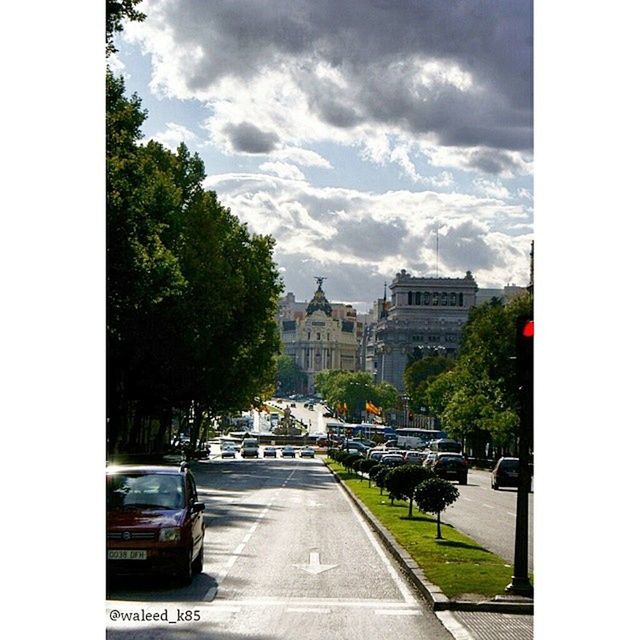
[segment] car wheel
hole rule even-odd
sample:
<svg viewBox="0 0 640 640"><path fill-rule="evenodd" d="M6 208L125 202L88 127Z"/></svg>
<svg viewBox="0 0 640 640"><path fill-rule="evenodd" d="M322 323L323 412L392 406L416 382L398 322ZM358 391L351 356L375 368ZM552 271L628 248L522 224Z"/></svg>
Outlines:
<svg viewBox="0 0 640 640"><path fill-rule="evenodd" d="M467 477L466 475L462 477L460 477L459 482L460 485L467 485Z"/></svg>
<svg viewBox="0 0 640 640"><path fill-rule="evenodd" d="M497 490L499 490L499 486L497 482L492 482L492 486L491 484L492 489Z"/></svg>

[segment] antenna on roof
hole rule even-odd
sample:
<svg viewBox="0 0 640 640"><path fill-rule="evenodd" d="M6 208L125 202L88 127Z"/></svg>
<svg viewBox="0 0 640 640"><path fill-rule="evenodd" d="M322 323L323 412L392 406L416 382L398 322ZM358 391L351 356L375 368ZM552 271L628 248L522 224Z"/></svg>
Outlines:
<svg viewBox="0 0 640 640"><path fill-rule="evenodd" d="M438 279L439 275L439 227L437 227L436 230L436 276Z"/></svg>

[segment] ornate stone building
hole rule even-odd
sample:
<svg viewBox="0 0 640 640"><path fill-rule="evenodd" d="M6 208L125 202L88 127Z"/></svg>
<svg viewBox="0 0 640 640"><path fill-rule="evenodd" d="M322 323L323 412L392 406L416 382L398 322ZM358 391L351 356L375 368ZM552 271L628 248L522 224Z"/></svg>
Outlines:
<svg viewBox="0 0 640 640"><path fill-rule="evenodd" d="M318 371L330 369L356 370L357 333L356 314L342 313L343 317L334 317L332 305L328 301L322 288L323 278L317 278L318 287L312 299L307 306L304 315L295 312L288 320L286 314L282 314L279 321L280 332L285 354L290 355L303 370L307 376L307 392L315 392L314 380Z"/></svg>
<svg viewBox="0 0 640 640"><path fill-rule="evenodd" d="M414 354L439 353L443 355L452 355L456 353L460 343L462 327L467 321L470 308L475 305L478 286L469 270L464 278L415 277L403 269L390 284L391 302L388 311L383 304L380 318L376 326L373 340L375 347L365 368L375 371L377 382L388 381L400 391L404 391L403 374L410 355Z"/></svg>

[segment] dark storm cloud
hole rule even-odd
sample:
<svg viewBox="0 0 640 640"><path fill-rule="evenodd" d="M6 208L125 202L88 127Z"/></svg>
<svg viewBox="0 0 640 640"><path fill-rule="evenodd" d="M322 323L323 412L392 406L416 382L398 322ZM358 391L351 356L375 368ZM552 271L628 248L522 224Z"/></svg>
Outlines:
<svg viewBox="0 0 640 640"><path fill-rule="evenodd" d="M238 125L226 125L225 131L235 151L252 154L265 154L274 150L279 138L275 133L262 131L257 127L250 123L244 122Z"/></svg>
<svg viewBox="0 0 640 640"><path fill-rule="evenodd" d="M271 69L287 69L307 96L309 106L324 122L345 129L364 121L399 127L412 135L434 134L440 144L451 146L479 146L516 151L532 149L532 0L348 0L231 0L212 2L182 0L163 6L172 35L180 46L197 46L205 53L182 70L188 86L195 90L209 87L226 75L249 79ZM423 61L434 61L459 68L474 79L470 89L438 76L424 86L415 83ZM316 75L314 64L321 62L338 71L346 83L346 87ZM495 174L498 160L480 159L477 166Z"/></svg>

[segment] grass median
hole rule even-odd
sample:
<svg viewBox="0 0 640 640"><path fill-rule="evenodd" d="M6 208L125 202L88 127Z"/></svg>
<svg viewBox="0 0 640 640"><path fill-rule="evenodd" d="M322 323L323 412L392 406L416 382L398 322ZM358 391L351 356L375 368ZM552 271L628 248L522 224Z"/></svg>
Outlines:
<svg viewBox="0 0 640 640"><path fill-rule="evenodd" d="M443 523L441 527L443 540L436 540L436 516L419 512L414 505L414 516L408 519L408 502L395 500L393 506L388 495L380 493L380 489L374 485L369 487L368 480L349 472L340 464L327 458L325 462L332 469L397 541L413 558L420 567L429 581L440 587L445 595L452 599L467 599L488 598L498 595L504 595L504 587L511 582L512 566L495 554L483 548L474 540ZM440 519L447 519L445 510Z"/></svg>

